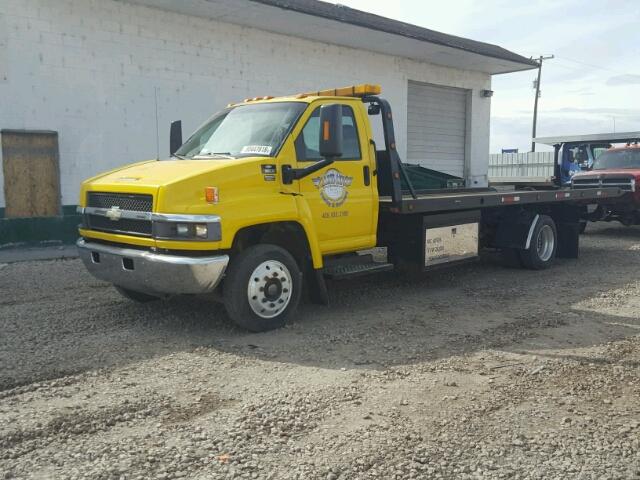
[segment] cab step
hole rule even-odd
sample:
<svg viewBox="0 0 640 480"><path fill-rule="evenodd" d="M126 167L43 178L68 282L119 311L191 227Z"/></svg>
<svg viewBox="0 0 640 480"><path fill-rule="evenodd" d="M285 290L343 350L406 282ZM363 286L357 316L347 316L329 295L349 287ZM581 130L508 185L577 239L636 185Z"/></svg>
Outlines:
<svg viewBox="0 0 640 480"><path fill-rule="evenodd" d="M393 263L376 262L371 259L366 259L369 261L363 261L363 259L356 259L353 263L341 262L327 265L323 270L324 277L330 279L337 279L350 278L381 272L392 270L394 267Z"/></svg>

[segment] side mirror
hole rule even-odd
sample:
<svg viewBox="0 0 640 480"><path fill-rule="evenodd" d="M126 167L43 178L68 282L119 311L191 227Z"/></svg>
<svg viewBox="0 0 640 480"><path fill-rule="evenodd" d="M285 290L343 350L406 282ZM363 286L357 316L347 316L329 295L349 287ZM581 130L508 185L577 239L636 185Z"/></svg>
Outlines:
<svg viewBox="0 0 640 480"><path fill-rule="evenodd" d="M177 120L172 122L170 126L170 154L174 155L177 150L182 146L182 127L181 120Z"/></svg>
<svg viewBox="0 0 640 480"><path fill-rule="evenodd" d="M336 104L330 104L328 105L323 105L320 110L320 132L319 151L320 155L326 159L333 159L342 156L343 150L342 108L342 105Z"/></svg>
<svg viewBox="0 0 640 480"><path fill-rule="evenodd" d="M332 164L336 158L342 156L343 149L342 108L340 104L332 104L328 105L323 105L320 110L319 154L324 159L313 163L307 167L298 169L293 168L289 165L282 165L282 183L286 185L291 184L294 180L298 180L306 177L315 172Z"/></svg>

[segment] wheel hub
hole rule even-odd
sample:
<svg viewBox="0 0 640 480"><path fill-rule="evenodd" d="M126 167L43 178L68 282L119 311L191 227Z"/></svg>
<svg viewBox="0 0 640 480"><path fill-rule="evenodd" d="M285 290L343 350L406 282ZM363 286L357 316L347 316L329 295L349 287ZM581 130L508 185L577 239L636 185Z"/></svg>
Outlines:
<svg viewBox="0 0 640 480"><path fill-rule="evenodd" d="M536 247L538 256L542 261L546 262L552 257L555 245L554 234L552 228L548 225L544 225L540 230L537 237Z"/></svg>
<svg viewBox="0 0 640 480"><path fill-rule="evenodd" d="M278 299L282 292L282 282L279 278L277 279L271 279L267 280L264 289L264 295L267 300L273 301Z"/></svg>
<svg viewBox="0 0 640 480"><path fill-rule="evenodd" d="M273 260L268 260L257 266L250 277L247 290L249 304L254 313L260 317L266 319L275 317L283 311L287 306L291 298L292 288L292 279L289 271L283 263Z"/></svg>

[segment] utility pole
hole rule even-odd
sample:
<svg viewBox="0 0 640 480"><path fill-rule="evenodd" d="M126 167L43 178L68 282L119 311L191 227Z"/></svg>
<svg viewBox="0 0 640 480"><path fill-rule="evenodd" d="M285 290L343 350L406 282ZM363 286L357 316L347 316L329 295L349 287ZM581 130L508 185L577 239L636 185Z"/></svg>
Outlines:
<svg viewBox="0 0 640 480"><path fill-rule="evenodd" d="M537 117L538 101L540 94L540 86L541 78L542 64L544 60L553 59L555 55L551 55L545 56L541 55L538 59L538 74L537 78L535 82L535 88L536 90L534 104L533 122L532 135L532 144L531 151L535 153L535 143L533 140L536 136Z"/></svg>

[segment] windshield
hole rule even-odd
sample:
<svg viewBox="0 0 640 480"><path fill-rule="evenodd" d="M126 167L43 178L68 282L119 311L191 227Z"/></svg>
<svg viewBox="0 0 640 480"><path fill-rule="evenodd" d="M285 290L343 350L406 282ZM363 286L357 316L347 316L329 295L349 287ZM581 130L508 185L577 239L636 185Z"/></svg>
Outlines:
<svg viewBox="0 0 640 480"><path fill-rule="evenodd" d="M628 148L630 149L614 150L610 150L603 153L597 158L592 169L598 170L607 169L621 169L640 168L640 148Z"/></svg>
<svg viewBox="0 0 640 480"><path fill-rule="evenodd" d="M188 139L186 143L176 152L177 156L189 158L203 158L257 156L272 156L276 155L282 143L307 105L302 102L277 102L233 107L217 114L206 123Z"/></svg>

